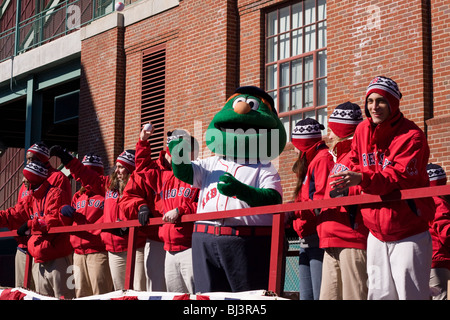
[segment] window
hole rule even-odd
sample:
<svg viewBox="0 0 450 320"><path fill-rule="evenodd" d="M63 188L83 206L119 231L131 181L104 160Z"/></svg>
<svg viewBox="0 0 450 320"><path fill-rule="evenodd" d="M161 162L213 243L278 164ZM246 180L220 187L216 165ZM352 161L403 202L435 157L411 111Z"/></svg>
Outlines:
<svg viewBox="0 0 450 320"><path fill-rule="evenodd" d="M295 123L302 119L310 117L314 118L326 127L327 117L327 88L326 5L326 0L305 0L293 2L288 5L266 13L266 57L265 61L266 83L266 90L274 99L278 113L289 136Z"/></svg>
<svg viewBox="0 0 450 320"><path fill-rule="evenodd" d="M142 61L141 116L141 125L151 121L155 129L150 141L152 152L152 158L154 159L159 156L159 152L163 149L165 144L164 135L164 117L165 95L165 58L166 54L165 47L162 45L147 50L143 52Z"/></svg>

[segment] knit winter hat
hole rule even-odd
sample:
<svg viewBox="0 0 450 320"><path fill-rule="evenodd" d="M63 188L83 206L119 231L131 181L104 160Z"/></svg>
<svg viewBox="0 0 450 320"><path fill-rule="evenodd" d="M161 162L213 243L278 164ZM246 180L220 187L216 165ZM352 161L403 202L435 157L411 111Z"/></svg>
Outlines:
<svg viewBox="0 0 450 320"><path fill-rule="evenodd" d="M30 152L37 156L37 158L41 161L45 163L49 161L50 155L49 148L43 142L39 142L34 144L26 151L29 152Z"/></svg>
<svg viewBox="0 0 450 320"><path fill-rule="evenodd" d="M299 121L295 126L292 132L292 144L298 149L303 152L305 152L315 144L322 140L321 130L325 129L323 125L311 118L306 118L306 119Z"/></svg>
<svg viewBox="0 0 450 320"><path fill-rule="evenodd" d="M430 186L445 185L446 185L447 179L446 174L442 167L436 164L430 163L426 167L430 182Z"/></svg>
<svg viewBox="0 0 450 320"><path fill-rule="evenodd" d="M48 178L48 170L42 162L38 161L34 161L29 163L24 167L23 174L25 178L29 181L31 185L39 185L43 182Z"/></svg>
<svg viewBox="0 0 450 320"><path fill-rule="evenodd" d="M394 80L383 76L378 76L373 79L370 83L366 90L365 107L365 113L367 117L371 117L367 107L367 99L370 94L374 92L379 94L383 96L388 102L390 107L391 114L396 114L399 110L399 103L402 96L397 84Z"/></svg>
<svg viewBox="0 0 450 320"><path fill-rule="evenodd" d="M350 102L346 102L337 106L329 118L328 124L330 128L337 136L341 138L345 138L353 134L358 124L363 120L362 116L362 112L360 106L356 104Z"/></svg>
<svg viewBox="0 0 450 320"><path fill-rule="evenodd" d="M84 156L82 161L83 165L88 166L92 169L99 173L99 174L103 175L104 171L104 168L101 157L97 155L92 153L89 153Z"/></svg>
<svg viewBox="0 0 450 320"><path fill-rule="evenodd" d="M130 173L134 171L135 169L135 150L125 150L119 155L116 161L122 164Z"/></svg>

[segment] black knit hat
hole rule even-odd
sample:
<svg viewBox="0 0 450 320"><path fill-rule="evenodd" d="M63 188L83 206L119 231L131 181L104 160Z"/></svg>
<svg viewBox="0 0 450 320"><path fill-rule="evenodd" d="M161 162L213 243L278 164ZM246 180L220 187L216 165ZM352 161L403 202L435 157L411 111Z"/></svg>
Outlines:
<svg viewBox="0 0 450 320"><path fill-rule="evenodd" d="M277 114L276 109L275 111L274 101L273 99L268 93L261 89L255 86L243 86L238 88L234 91L236 92L234 93L247 94L255 96L262 98L268 102L269 102L271 108L274 113Z"/></svg>

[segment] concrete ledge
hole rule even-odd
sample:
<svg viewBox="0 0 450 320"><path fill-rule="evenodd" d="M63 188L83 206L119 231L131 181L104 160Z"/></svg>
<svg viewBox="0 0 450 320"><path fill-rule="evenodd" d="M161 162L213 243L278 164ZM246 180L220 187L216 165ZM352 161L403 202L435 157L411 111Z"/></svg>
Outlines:
<svg viewBox="0 0 450 320"><path fill-rule="evenodd" d="M175 7L178 6L181 0L148 0L134 3L125 7L125 9L121 12L124 16L124 25L125 27L138 22L147 18L158 14Z"/></svg>
<svg viewBox="0 0 450 320"><path fill-rule="evenodd" d="M20 75L25 75L39 68L52 65L62 60L77 54L81 53L81 31L79 30L41 46L16 56L13 62L11 59L7 60L0 64L0 83L10 80L11 76L16 77Z"/></svg>
<svg viewBox="0 0 450 320"><path fill-rule="evenodd" d="M10 59L0 63L0 86L2 85L12 77L25 76L40 69L52 66L58 63L62 63L69 58L81 54L81 42L84 40L114 28L119 27L125 27L138 22L165 11L178 6L181 0L148 0L135 3L125 7L122 12L113 12L93 22L70 34L52 41L46 44L14 57L14 62Z"/></svg>

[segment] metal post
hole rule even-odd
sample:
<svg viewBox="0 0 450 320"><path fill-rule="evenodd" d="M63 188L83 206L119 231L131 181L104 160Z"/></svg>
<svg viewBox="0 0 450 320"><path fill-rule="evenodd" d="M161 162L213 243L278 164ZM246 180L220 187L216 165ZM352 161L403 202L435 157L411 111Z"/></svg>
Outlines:
<svg viewBox="0 0 450 320"><path fill-rule="evenodd" d="M24 280L23 284L24 288L30 288L30 281L31 277L32 263L33 259L31 255L27 252L26 255L25 267L24 274Z"/></svg>
<svg viewBox="0 0 450 320"><path fill-rule="evenodd" d="M35 82L33 77L30 77L27 82L26 97L26 115L25 138L25 150L34 143L41 140L42 116L42 106L43 102L41 93L36 93L34 89L35 89Z"/></svg>
<svg viewBox="0 0 450 320"><path fill-rule="evenodd" d="M136 227L129 227L128 239L127 258L126 262L125 281L125 290L129 290L133 289L134 275L135 264L136 248L136 244L137 232Z"/></svg>
<svg viewBox="0 0 450 320"><path fill-rule="evenodd" d="M19 29L21 10L21 0L16 0L16 14L15 31L15 35L14 52L14 56L17 56L19 50L20 34L20 27Z"/></svg>
<svg viewBox="0 0 450 320"><path fill-rule="evenodd" d="M284 240L285 234L284 217L284 213L277 213L273 215L271 249L269 281L268 290L275 292L279 296L281 296L283 292L284 286L284 281L283 277L284 273Z"/></svg>

